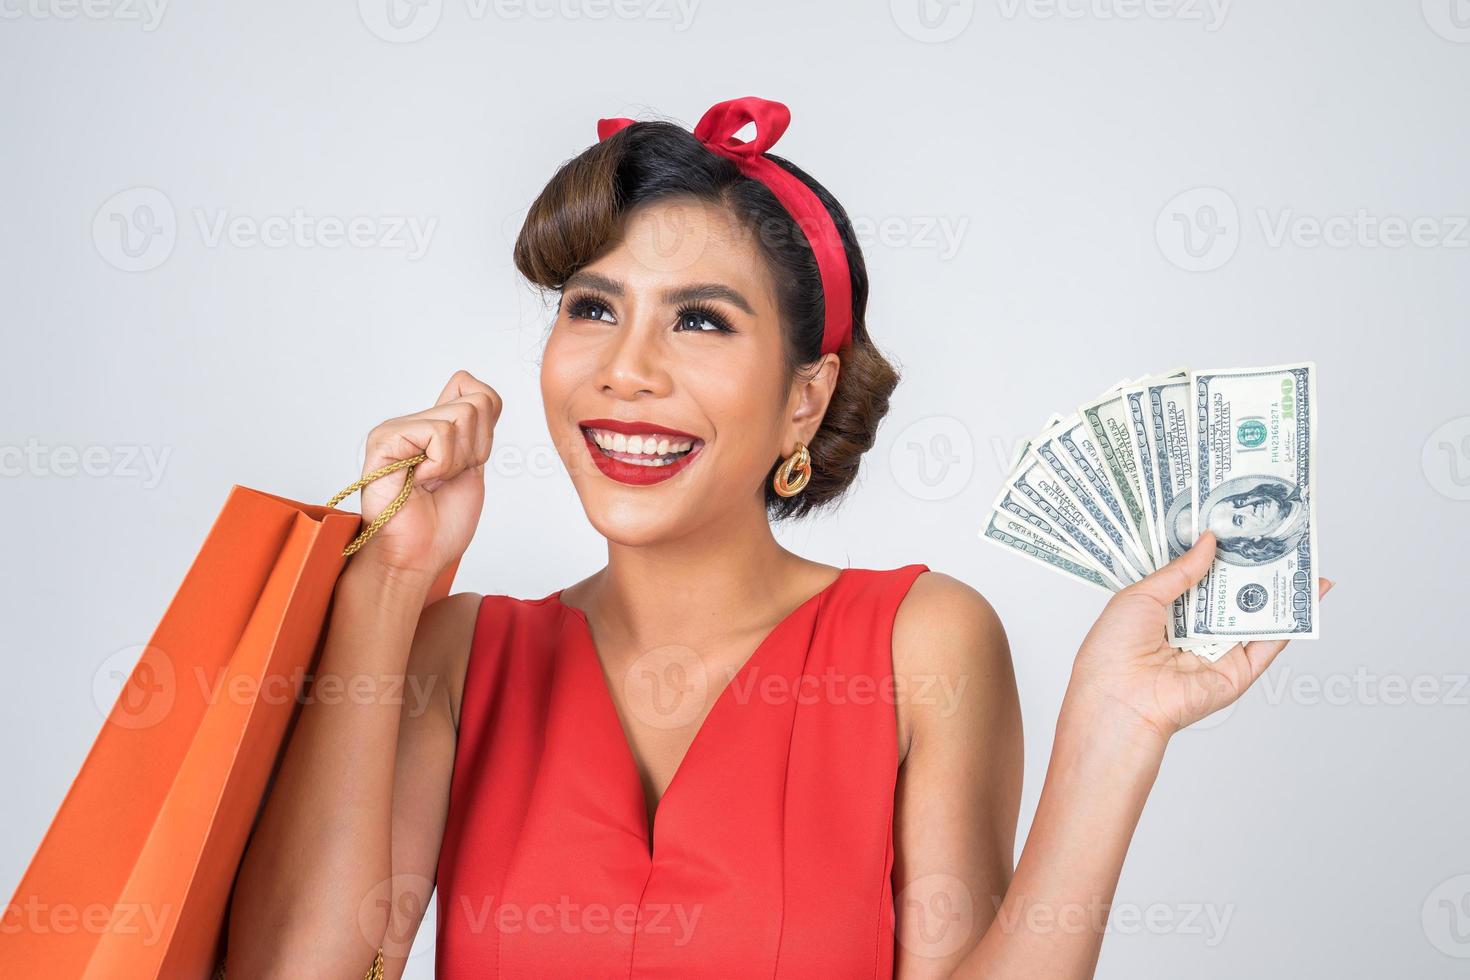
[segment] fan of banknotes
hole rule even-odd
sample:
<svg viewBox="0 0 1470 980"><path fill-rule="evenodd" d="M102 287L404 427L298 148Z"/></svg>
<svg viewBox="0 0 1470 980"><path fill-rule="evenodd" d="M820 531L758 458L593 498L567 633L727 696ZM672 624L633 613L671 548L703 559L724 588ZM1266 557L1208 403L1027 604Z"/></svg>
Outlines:
<svg viewBox="0 0 1470 980"><path fill-rule="evenodd" d="M1205 371L1182 369L1122 382L1068 415L1054 415L1040 434L1020 445L981 535L1000 546L1100 589L1117 591L1181 555L1206 528L1217 536L1216 560L1200 583L1173 603L1167 627L1168 643L1214 662L1238 642L1272 638L1310 639L1318 637L1317 540L1314 499L1315 363Z"/></svg>

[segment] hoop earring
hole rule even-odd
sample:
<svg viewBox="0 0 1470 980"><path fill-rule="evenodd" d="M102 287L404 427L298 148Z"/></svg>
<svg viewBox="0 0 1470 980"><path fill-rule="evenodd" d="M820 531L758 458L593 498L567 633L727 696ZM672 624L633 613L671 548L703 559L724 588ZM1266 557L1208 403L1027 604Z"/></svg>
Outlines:
<svg viewBox="0 0 1470 980"><path fill-rule="evenodd" d="M812 473L810 462L810 454L806 446L798 440L795 450L783 463L773 477L773 486L776 492L783 497L791 497L801 492L808 483ZM799 474L792 483L792 474L799 470Z"/></svg>

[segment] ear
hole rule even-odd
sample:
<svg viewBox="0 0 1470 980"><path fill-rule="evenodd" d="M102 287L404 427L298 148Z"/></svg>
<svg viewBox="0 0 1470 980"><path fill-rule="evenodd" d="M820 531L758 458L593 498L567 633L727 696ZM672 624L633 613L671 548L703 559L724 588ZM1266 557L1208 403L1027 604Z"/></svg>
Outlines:
<svg viewBox="0 0 1470 980"><path fill-rule="evenodd" d="M809 445L818 429L830 403L841 368L841 362L837 353L827 353L818 361L804 367L797 372L788 401L789 411L787 433L784 439L783 455L795 450L795 441Z"/></svg>

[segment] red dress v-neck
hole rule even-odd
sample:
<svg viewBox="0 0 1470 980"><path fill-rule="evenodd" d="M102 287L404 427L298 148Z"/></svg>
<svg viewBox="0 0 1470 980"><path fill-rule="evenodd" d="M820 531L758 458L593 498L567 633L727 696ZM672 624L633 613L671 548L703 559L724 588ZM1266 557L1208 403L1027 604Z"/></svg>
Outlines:
<svg viewBox="0 0 1470 980"><path fill-rule="evenodd" d="M897 607L925 564L885 570L849 568L778 623L716 697L657 806L651 837L645 794L583 613L561 602L559 591L533 601L491 594L480 605L464 687L448 812L437 872L436 975L440 980L757 977L888 978L893 974L892 816L897 769L897 729L891 653L892 626Z"/></svg>

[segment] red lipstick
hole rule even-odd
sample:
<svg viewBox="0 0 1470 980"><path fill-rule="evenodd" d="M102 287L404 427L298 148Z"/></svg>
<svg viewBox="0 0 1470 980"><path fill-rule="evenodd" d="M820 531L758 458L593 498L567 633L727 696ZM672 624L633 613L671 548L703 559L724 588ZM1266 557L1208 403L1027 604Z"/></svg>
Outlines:
<svg viewBox="0 0 1470 980"><path fill-rule="evenodd" d="M665 481L685 469L703 449L704 441L691 433L647 422L632 422L610 419L588 419L580 422L586 447L594 463L603 474L623 484L635 486L647 486ZM692 449L670 464L658 466L630 463L609 455L593 441L589 429L600 429L630 435L657 435L696 442Z"/></svg>

